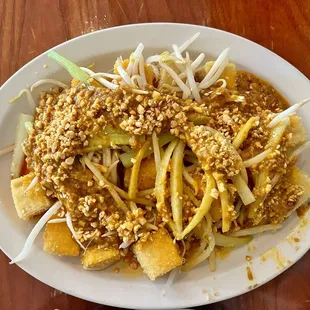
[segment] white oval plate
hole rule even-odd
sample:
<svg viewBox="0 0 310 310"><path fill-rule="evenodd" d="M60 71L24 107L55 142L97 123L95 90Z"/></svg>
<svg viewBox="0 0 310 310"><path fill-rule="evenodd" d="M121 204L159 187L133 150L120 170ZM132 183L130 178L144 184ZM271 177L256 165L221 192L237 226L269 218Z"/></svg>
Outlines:
<svg viewBox="0 0 310 310"><path fill-rule="evenodd" d="M19 264L21 268L39 280L66 293L98 303L121 307L150 309L159 308L163 309L195 306L222 300L245 293L252 288L265 283L275 277L304 255L310 247L310 229L306 226L297 229L299 218L294 215L287 221L283 230L255 237L250 245L233 251L226 260L217 260L217 269L215 273L210 272L207 264L203 264L189 273L178 275L177 279L165 296L161 296L166 277L152 283L145 275L129 276L124 273L115 274L112 268L102 272L92 272L83 270L78 259L70 259L63 257L51 256L42 250L42 237L38 238L28 258ZM247 70L271 82L292 104L310 96L310 84L307 78L290 64L270 51L248 40L226 32L194 25L160 23L162 24L144 24L125 26L100 31L79 37L55 47L56 51L78 64L85 66L95 62L95 71L109 70L117 56L122 55L126 56L142 41L146 47L145 55L169 49L173 43L180 44L199 31L201 35L190 48L190 52L195 53L205 52L212 60L226 47L231 47L230 58L239 68ZM1 134L0 149L13 143L18 114L29 110L24 97L11 106L5 103L18 94L20 90L43 78L55 78L65 82L69 82L69 75L54 62L48 59L45 53L26 65L10 78L0 89L0 130ZM0 247L11 258L17 255L23 246L25 240L34 223L21 220L17 217L11 196L10 185L10 171L11 155L0 157ZM254 276L253 282L248 280L246 269L248 263L244 260L246 255L252 255L251 269ZM310 111L304 107L301 112L308 132L310 128ZM298 251L289 239L283 240L292 233L301 239ZM310 173L310 156L303 154L303 168ZM265 255L266 261L262 263L260 255L276 246L278 247ZM45 63L48 67L44 68Z"/></svg>

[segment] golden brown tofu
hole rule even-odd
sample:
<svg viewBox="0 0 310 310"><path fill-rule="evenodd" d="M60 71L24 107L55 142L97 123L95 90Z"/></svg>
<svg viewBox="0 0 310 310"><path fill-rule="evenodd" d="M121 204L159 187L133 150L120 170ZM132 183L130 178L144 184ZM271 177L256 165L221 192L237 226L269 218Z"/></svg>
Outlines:
<svg viewBox="0 0 310 310"><path fill-rule="evenodd" d="M31 173L21 177L11 180L11 188L13 199L18 215L21 219L28 220L39 214L43 213L52 206L53 202L49 199L47 197L44 190L41 188L40 184L36 184L33 188L25 192L25 191L33 179L35 175Z"/></svg>
<svg viewBox="0 0 310 310"><path fill-rule="evenodd" d="M182 257L179 252L177 245L173 241L168 232L164 229L160 229L152 235L152 240L145 242L138 241L134 246L133 250L143 270L152 281L158 277L163 275L182 264Z"/></svg>
<svg viewBox="0 0 310 310"><path fill-rule="evenodd" d="M120 253L118 249L114 247L108 248L109 249L102 247L104 246L96 245L95 246L89 247L86 251L85 255L81 256L81 261L84 269L91 270L102 270L107 268L113 264L120 260Z"/></svg>
<svg viewBox="0 0 310 310"><path fill-rule="evenodd" d="M73 256L79 256L79 246L72 237L72 234L68 227L66 223L55 223L53 224L47 224L45 230L43 238L44 238L44 250L50 254L60 255Z"/></svg>
<svg viewBox="0 0 310 310"><path fill-rule="evenodd" d="M142 160L140 167L139 173L138 184L138 190L143 190L153 188L155 185L156 174L156 170L154 158L153 155ZM125 176L125 186L128 187L130 181L131 169L126 169Z"/></svg>

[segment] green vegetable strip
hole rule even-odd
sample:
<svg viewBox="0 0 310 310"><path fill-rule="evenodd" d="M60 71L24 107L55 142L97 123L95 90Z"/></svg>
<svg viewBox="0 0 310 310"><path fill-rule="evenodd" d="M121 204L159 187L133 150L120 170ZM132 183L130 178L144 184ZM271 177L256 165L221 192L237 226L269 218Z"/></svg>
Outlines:
<svg viewBox="0 0 310 310"><path fill-rule="evenodd" d="M238 149L245 140L247 138L248 134L252 127L254 123L257 119L257 117L251 117L240 129L238 133L234 139L232 143L232 145L236 148L234 149Z"/></svg>
<svg viewBox="0 0 310 310"><path fill-rule="evenodd" d="M159 169L161 158L160 149L157 136L155 129L152 134L152 141L154 156L155 163L156 167L156 171L160 170Z"/></svg>
<svg viewBox="0 0 310 310"><path fill-rule="evenodd" d="M90 138L88 142L89 142L88 146L82 149L82 152L85 153L93 152L98 150L102 150L104 148L109 148L113 145L129 145L130 135L125 132L121 130L115 129L105 129L95 135L94 137Z"/></svg>
<svg viewBox="0 0 310 310"><path fill-rule="evenodd" d="M216 233L214 233L215 242L216 246L229 247L229 248L238 247L242 246L250 242L253 238L252 236L241 237L237 237L227 236L222 234Z"/></svg>
<svg viewBox="0 0 310 310"><path fill-rule="evenodd" d="M236 188L239 195L244 205L247 205L254 202L255 201L255 197L254 196L249 188L240 173L232 178L233 183Z"/></svg>
<svg viewBox="0 0 310 310"><path fill-rule="evenodd" d="M249 208L248 217L251 218L256 218L258 213L261 208L261 206L267 196L266 189L266 187L268 183L268 169L266 168L262 170L257 177L257 181L256 182L255 187L261 189L260 193L261 193L258 197L257 195L255 202L252 203Z"/></svg>
<svg viewBox="0 0 310 310"><path fill-rule="evenodd" d="M82 83L89 84L89 75L81 69L80 68L80 67L75 64L54 51L50 51L48 54L48 57L53 60L57 62L60 65L65 68L72 77L82 82Z"/></svg>
<svg viewBox="0 0 310 310"><path fill-rule="evenodd" d="M182 231L182 214L183 202L182 198L183 190L183 182L182 178L183 172L183 158L184 154L185 144L182 140L180 140L175 148L172 158L170 181L171 191L171 204L173 219L176 225L176 230L179 235Z"/></svg>
<svg viewBox="0 0 310 310"><path fill-rule="evenodd" d="M207 183L206 186L205 192L200 206L197 210L196 213L191 221L181 234L181 238L179 239L182 239L189 233L200 223L203 218L209 211L211 207L213 201L213 197L211 196L211 192L215 187L216 186L215 181L212 175L211 174L206 172Z"/></svg>
<svg viewBox="0 0 310 310"><path fill-rule="evenodd" d="M110 175L111 177L111 182L116 185L118 184L118 173L117 169L119 161L118 158L118 151L116 150L114 150L112 154L112 163L110 167L108 168L111 169ZM113 165L113 168L110 168L112 167Z"/></svg>
<svg viewBox="0 0 310 310"><path fill-rule="evenodd" d="M133 200L136 196L137 192L138 179L141 162L146 152L150 145L150 141L148 139L140 149L138 152L138 153L134 160L134 164L132 170L130 178L129 188L128 193L129 199Z"/></svg>
<svg viewBox="0 0 310 310"><path fill-rule="evenodd" d="M132 158L135 158L138 152L137 150L131 150L130 152L124 153L120 155L120 159L124 167L127 168L131 167L133 164L131 161ZM160 136L159 135L158 141L159 147L162 147L170 142L176 138L170 134L164 134ZM146 150L148 151L144 154L144 158L152 154L153 152L153 148L150 149L152 150Z"/></svg>
<svg viewBox="0 0 310 310"><path fill-rule="evenodd" d="M179 140L175 140L171 142L170 143L165 152L160 164L160 168L158 172L157 173L155 183L155 189L154 193L157 200L156 207L160 214L161 213L168 210L165 210L166 206L165 205L165 186L168 168L171 156Z"/></svg>
<svg viewBox="0 0 310 310"><path fill-rule="evenodd" d="M231 215L228 209L229 209L229 194L227 190L227 187L224 181L222 180L217 180L217 185L221 202L222 214L222 231L225 232L229 231L231 223Z"/></svg>
<svg viewBox="0 0 310 310"><path fill-rule="evenodd" d="M211 118L205 115L202 115L198 113L192 113L188 115L188 119L196 125L206 125L210 119Z"/></svg>

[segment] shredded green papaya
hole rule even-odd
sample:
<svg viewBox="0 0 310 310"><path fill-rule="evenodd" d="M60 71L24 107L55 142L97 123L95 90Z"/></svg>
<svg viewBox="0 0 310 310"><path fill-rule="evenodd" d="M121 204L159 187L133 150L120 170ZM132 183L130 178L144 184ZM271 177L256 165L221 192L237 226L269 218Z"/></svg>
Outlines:
<svg viewBox="0 0 310 310"><path fill-rule="evenodd" d="M131 150L131 151L124 153L119 156L122 163L125 168L130 168L133 164L131 160L132 159L137 155L138 151L136 150ZM167 144L173 140L175 139L175 137L168 133L169 134L164 134L160 136L159 135L158 141L159 147L161 147ZM144 157L144 158L152 154L153 153L153 149L151 146L150 149L145 152Z"/></svg>
<svg viewBox="0 0 310 310"><path fill-rule="evenodd" d="M151 141L149 140L147 140L138 152L137 156L134 159L134 164L132 169L130 178L129 189L128 193L129 199L133 199L135 198L137 193L138 181L139 173L141 162L145 154L151 143Z"/></svg>
<svg viewBox="0 0 310 310"><path fill-rule="evenodd" d="M103 130L93 137L89 139L88 144L88 146L82 149L82 153L87 153L96 151L100 150L104 148L109 148L114 145L129 145L130 135L123 131L118 129L106 129L104 130Z"/></svg>
<svg viewBox="0 0 310 310"><path fill-rule="evenodd" d="M171 206L173 219L176 225L176 229L179 235L182 231L182 218L183 200L182 196L183 192L183 181L182 177L183 171L183 160L185 144L181 139L175 148L172 158L171 167L170 181L171 189Z"/></svg>
<svg viewBox="0 0 310 310"><path fill-rule="evenodd" d="M205 192L203 199L200 206L197 210L193 218L188 225L181 234L180 239L182 239L189 233L199 224L202 219L209 211L211 207L214 198L211 195L212 190L215 189L216 184L214 179L211 173L206 173L207 181Z"/></svg>

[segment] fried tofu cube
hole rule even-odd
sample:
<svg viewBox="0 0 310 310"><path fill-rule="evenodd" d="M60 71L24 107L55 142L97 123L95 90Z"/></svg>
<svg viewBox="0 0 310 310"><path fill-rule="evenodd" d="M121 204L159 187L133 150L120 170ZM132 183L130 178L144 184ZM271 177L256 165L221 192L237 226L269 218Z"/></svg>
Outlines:
<svg viewBox="0 0 310 310"><path fill-rule="evenodd" d="M21 219L28 220L39 214L41 214L51 207L53 203L46 195L40 184L37 184L32 188L27 191L26 190L29 185L34 178L34 174L31 173L21 177L11 180L11 188L13 199L18 215Z"/></svg>
<svg viewBox="0 0 310 310"><path fill-rule="evenodd" d="M44 237L44 247L43 245L44 250L50 254L70 256L79 256L79 252L80 250L79 246L76 242L72 237L72 234L68 227L66 223L55 223L53 224L47 224L45 229L43 239Z"/></svg>
<svg viewBox="0 0 310 310"><path fill-rule="evenodd" d="M139 241L134 245L133 250L135 255L143 270L152 281L158 277L163 275L182 264L182 257L179 252L177 245L173 241L166 229L160 229L152 235L152 239L146 242Z"/></svg>
<svg viewBox="0 0 310 310"><path fill-rule="evenodd" d="M156 172L155 161L153 155L142 160L140 167L138 181L138 190L143 190L153 188L155 185L156 176ZM131 171L131 167L130 169L126 169L125 176L125 186L127 187L129 186Z"/></svg>
<svg viewBox="0 0 310 310"><path fill-rule="evenodd" d="M120 260L121 256L120 255L119 249L118 249L114 247L107 248L100 245L97 245L90 247L87 249L85 254L81 257L81 261L84 269L91 270L102 270L107 268L113 264Z"/></svg>

